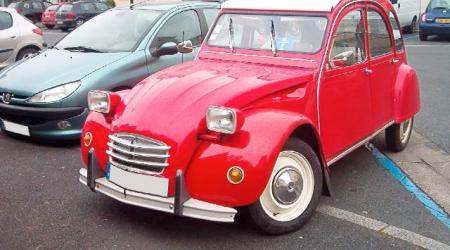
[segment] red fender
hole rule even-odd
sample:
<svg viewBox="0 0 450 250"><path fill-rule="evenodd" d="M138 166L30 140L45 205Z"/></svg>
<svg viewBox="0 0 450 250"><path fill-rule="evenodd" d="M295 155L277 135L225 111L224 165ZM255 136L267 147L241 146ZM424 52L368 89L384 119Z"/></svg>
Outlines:
<svg viewBox="0 0 450 250"><path fill-rule="evenodd" d="M296 113L277 110L256 109L245 112L245 121L243 127L236 134L226 137L220 142L204 142L197 150L186 172L186 183L189 194L194 198L223 206L236 207L247 205L255 202L263 192L279 153L288 138L295 129L302 124L311 123L309 119ZM240 166L244 172L244 180L238 184L231 184L227 179L227 171L234 166Z"/></svg>
<svg viewBox="0 0 450 250"><path fill-rule="evenodd" d="M395 85L394 94L395 98L394 100L395 104L394 111L394 119L396 123L401 123L408 119L412 117L419 112L420 108L420 94L419 83L417 75L415 70L408 65L404 64L400 66L397 78Z"/></svg>

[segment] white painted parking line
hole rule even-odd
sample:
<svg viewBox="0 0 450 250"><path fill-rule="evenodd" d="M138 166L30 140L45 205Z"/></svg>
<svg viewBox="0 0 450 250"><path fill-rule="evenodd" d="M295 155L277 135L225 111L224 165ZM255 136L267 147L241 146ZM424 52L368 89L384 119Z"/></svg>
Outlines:
<svg viewBox="0 0 450 250"><path fill-rule="evenodd" d="M405 241L412 244L426 249L439 250L450 250L450 246L438 241L404 229L396 227L387 223L370 218L348 211L326 205L320 205L317 210L320 213L342 220L358 225L377 232L383 233L391 237L401 240Z"/></svg>
<svg viewBox="0 0 450 250"><path fill-rule="evenodd" d="M439 48L446 47L450 47L450 44L412 44L410 45L406 45L406 48L427 48L434 47Z"/></svg>

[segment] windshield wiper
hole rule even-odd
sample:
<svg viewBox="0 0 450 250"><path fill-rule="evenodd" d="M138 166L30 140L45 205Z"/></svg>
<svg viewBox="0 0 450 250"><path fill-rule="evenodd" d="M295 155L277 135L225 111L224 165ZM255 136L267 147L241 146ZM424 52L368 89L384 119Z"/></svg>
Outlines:
<svg viewBox="0 0 450 250"><path fill-rule="evenodd" d="M105 53L105 52L100 50L89 47L83 46L76 46L72 47L66 47L64 48L65 50L74 51L90 52L97 53Z"/></svg>
<svg viewBox="0 0 450 250"><path fill-rule="evenodd" d="M229 22L229 47L232 53L234 52L234 34L233 21L230 17Z"/></svg>
<svg viewBox="0 0 450 250"><path fill-rule="evenodd" d="M275 39L276 37L274 23L272 18L271 23L271 47L273 55L273 56L277 56L277 48L276 39Z"/></svg>

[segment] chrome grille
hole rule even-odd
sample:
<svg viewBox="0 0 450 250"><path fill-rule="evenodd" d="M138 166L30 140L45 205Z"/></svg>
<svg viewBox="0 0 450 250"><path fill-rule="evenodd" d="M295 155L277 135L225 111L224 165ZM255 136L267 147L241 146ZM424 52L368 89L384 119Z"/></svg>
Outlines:
<svg viewBox="0 0 450 250"><path fill-rule="evenodd" d="M109 149L106 151L109 156L110 163L118 167L140 172L140 171L156 173L160 173L168 166L169 152L170 146L167 145L159 141L153 139L131 134L120 133L108 136L110 140L108 143Z"/></svg>

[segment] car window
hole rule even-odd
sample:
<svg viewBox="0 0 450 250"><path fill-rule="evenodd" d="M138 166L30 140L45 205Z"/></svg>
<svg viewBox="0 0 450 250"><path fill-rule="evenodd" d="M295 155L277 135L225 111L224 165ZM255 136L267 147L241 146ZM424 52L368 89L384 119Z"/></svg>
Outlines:
<svg viewBox="0 0 450 250"><path fill-rule="evenodd" d="M391 25L393 29L393 34L395 42L396 51L399 51L403 49L403 40L402 40L400 24L397 21L393 13L391 11L390 14L390 19Z"/></svg>
<svg viewBox="0 0 450 250"><path fill-rule="evenodd" d="M308 53L309 54L318 52L322 46L324 36L327 25L327 19L322 16L290 15L282 14L235 14L227 13L220 16L214 27L208 39L208 45L225 48L235 48L253 50L271 50L278 52Z"/></svg>
<svg viewBox="0 0 450 250"><path fill-rule="evenodd" d="M91 3L80 3L79 6L81 11L94 11L95 9L94 5Z"/></svg>
<svg viewBox="0 0 450 250"><path fill-rule="evenodd" d="M73 6L72 4L63 4L63 6L62 4L58 10L58 12L67 12L72 10Z"/></svg>
<svg viewBox="0 0 450 250"><path fill-rule="evenodd" d="M96 7L100 10L107 10L108 8L109 7L105 4L101 3L94 3Z"/></svg>
<svg viewBox="0 0 450 250"><path fill-rule="evenodd" d="M52 5L51 3L47 2L43 2L44 8L47 8Z"/></svg>
<svg viewBox="0 0 450 250"><path fill-rule="evenodd" d="M369 8L368 15L368 26L369 44L369 48L371 57L375 57L387 54L391 52L392 50L390 38L386 22L384 20L380 14L375 10Z"/></svg>
<svg viewBox="0 0 450 250"><path fill-rule="evenodd" d="M44 9L42 3L40 2L32 2L31 4L33 9L38 10L42 10Z"/></svg>
<svg viewBox="0 0 450 250"><path fill-rule="evenodd" d="M163 44L167 42L173 42L178 44L183 41L190 40L194 47L201 45L201 30L199 21L198 16L195 11L189 10L177 14L169 19L162 27L158 33L154 42L153 43L153 47L159 47Z"/></svg>
<svg viewBox="0 0 450 250"><path fill-rule="evenodd" d="M450 0L432 0L430 4L430 8L433 9L450 9Z"/></svg>
<svg viewBox="0 0 450 250"><path fill-rule="evenodd" d="M58 9L59 5L53 5L49 6L46 10L47 12L50 11L56 11Z"/></svg>
<svg viewBox="0 0 450 250"><path fill-rule="evenodd" d="M330 55L330 64L335 67L349 66L355 64L362 62L366 60L365 35L363 13L362 15L362 10L354 10L345 15L341 20L335 35ZM337 59L344 63L341 64L337 64Z"/></svg>
<svg viewBox="0 0 450 250"><path fill-rule="evenodd" d="M4 30L12 27L13 23L12 16L8 12L0 11L0 30Z"/></svg>
<svg viewBox="0 0 450 250"><path fill-rule="evenodd" d="M210 28L213 22L217 16L219 9L216 9L211 8L207 9L203 9L203 13L204 13L208 28Z"/></svg>

